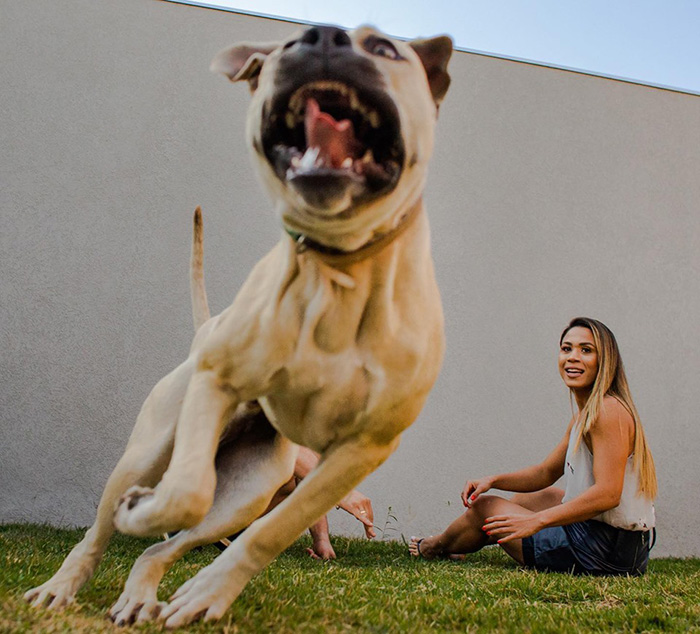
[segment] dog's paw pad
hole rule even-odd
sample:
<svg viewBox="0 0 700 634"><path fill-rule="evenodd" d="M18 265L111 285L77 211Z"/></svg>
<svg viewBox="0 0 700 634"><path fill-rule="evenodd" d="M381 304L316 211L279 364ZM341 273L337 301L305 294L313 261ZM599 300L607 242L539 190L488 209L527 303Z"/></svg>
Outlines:
<svg viewBox="0 0 700 634"><path fill-rule="evenodd" d="M115 510L123 506L125 506L127 510L131 510L137 506L144 498L151 497L154 495L154 490L150 488L135 486L125 492L119 499L116 505Z"/></svg>

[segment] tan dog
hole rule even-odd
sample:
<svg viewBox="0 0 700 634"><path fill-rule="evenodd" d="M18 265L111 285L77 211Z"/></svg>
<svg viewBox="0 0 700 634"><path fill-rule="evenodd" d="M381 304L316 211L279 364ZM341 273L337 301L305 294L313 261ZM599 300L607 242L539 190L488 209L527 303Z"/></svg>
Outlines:
<svg viewBox="0 0 700 634"><path fill-rule="evenodd" d="M64 606L92 574L114 529L138 536L183 529L175 539L152 546L137 561L111 616L120 624L159 616L172 628L200 618L219 619L248 581L394 452L401 432L415 420L439 371L444 346L442 311L431 260L429 230L422 197L438 108L450 82L446 69L452 46L448 37L402 43L365 26L349 33L334 27L312 27L280 44L235 46L217 55L211 67L234 81L247 80L253 92L247 123L247 138L286 235L255 267L231 306L197 330L189 358L155 386L142 408L126 450L106 485L94 524L51 579L24 596L35 605ZM157 602L156 589L164 571L194 545L214 541L250 525L227 550L178 590L167 607ZM292 474L297 443L321 453L321 462L284 503L254 523L274 493Z"/></svg>

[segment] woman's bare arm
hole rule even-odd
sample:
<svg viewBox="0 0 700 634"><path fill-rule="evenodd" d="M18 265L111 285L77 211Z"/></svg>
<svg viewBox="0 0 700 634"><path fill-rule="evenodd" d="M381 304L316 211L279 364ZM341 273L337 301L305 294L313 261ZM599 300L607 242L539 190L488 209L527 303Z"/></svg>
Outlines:
<svg viewBox="0 0 700 634"><path fill-rule="evenodd" d="M500 537L499 542L504 542L525 537L549 526L559 526L590 519L618 505L622 493L626 463L631 450L630 427L634 424L630 415L618 401L606 398L604 411L592 427L589 436L593 458L594 484L582 494L567 502L531 515L496 516L487 519L483 528L491 535Z"/></svg>

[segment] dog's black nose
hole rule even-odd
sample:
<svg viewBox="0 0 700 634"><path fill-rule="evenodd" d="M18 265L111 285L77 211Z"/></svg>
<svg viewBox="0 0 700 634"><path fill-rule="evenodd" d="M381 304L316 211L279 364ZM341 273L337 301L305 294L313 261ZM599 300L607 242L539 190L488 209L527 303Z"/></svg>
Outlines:
<svg viewBox="0 0 700 634"><path fill-rule="evenodd" d="M299 41L303 44L326 51L336 48L352 46L350 38L346 32L338 27L330 26L316 26L308 29L302 36Z"/></svg>

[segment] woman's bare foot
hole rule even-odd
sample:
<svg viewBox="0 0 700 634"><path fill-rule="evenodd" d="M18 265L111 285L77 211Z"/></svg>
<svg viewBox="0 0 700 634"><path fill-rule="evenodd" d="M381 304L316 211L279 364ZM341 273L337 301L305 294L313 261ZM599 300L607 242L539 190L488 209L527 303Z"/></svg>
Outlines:
<svg viewBox="0 0 700 634"><path fill-rule="evenodd" d="M321 560L331 560L336 559L336 554L329 540L323 541L324 540L318 541L314 540L313 547L306 549L308 554L314 559Z"/></svg>
<svg viewBox="0 0 700 634"><path fill-rule="evenodd" d="M408 547L410 555L414 557L420 557L428 560L436 558L440 553L436 552L435 548L437 539L432 536L428 537L424 538L411 537Z"/></svg>

